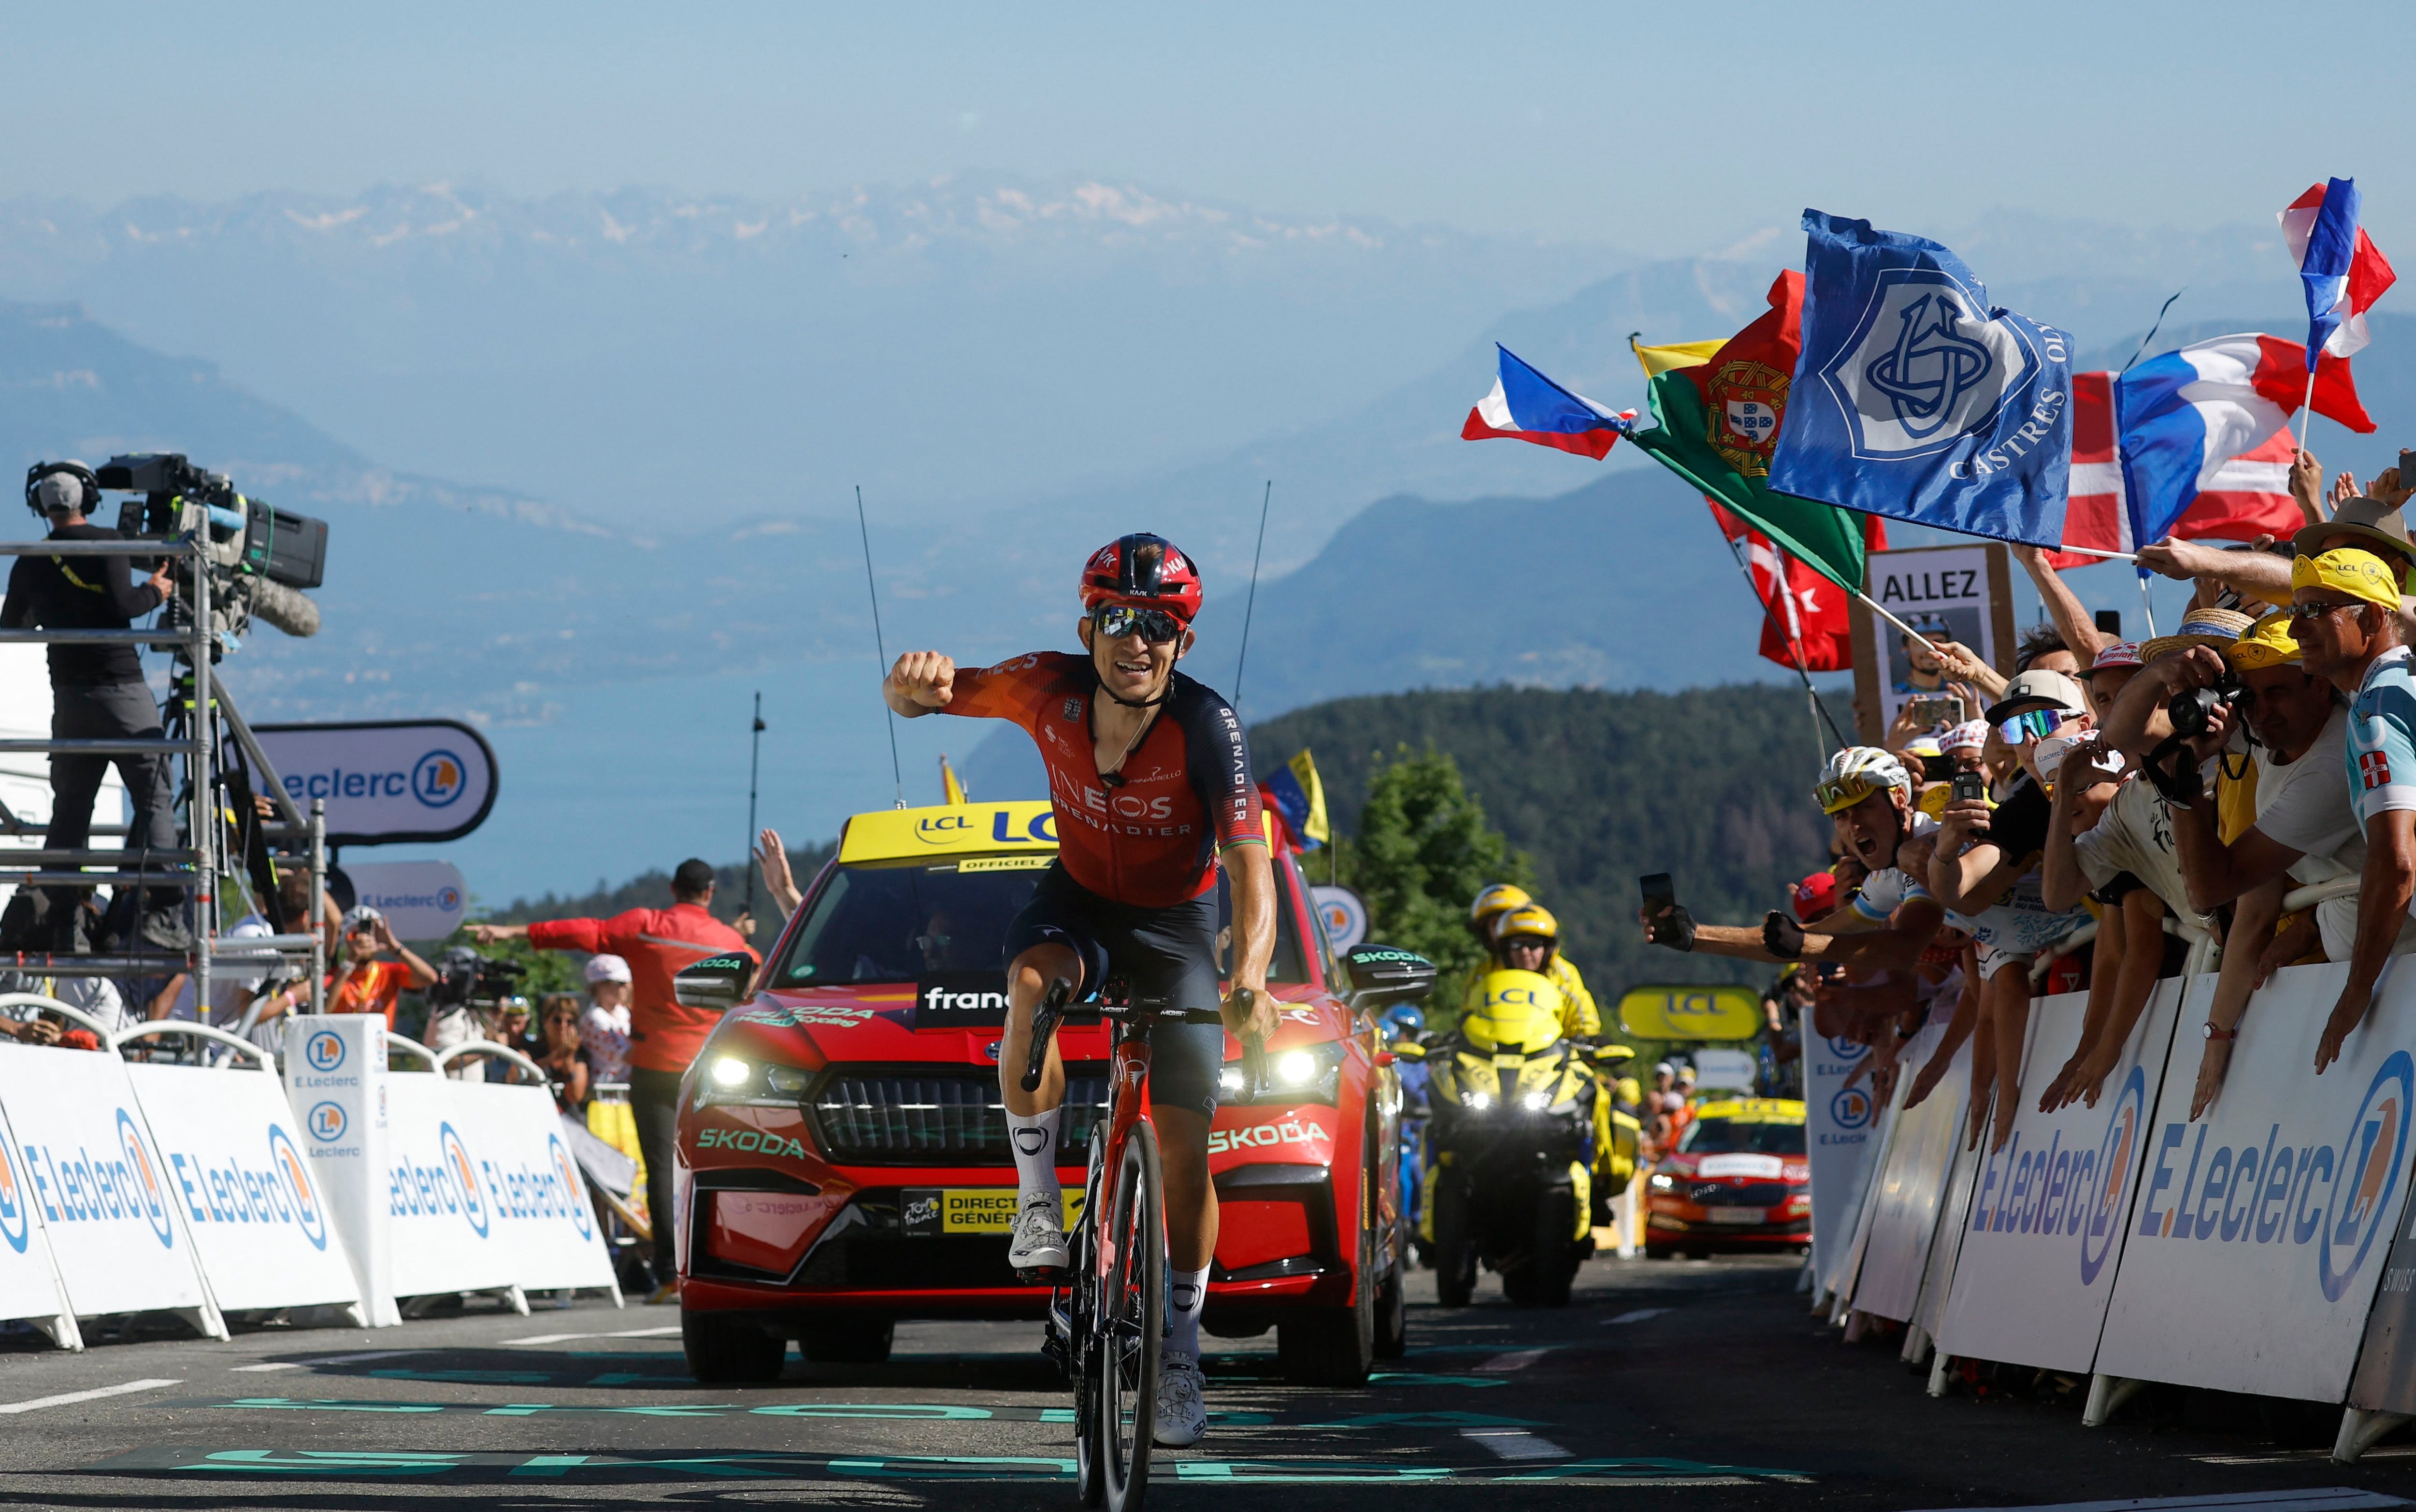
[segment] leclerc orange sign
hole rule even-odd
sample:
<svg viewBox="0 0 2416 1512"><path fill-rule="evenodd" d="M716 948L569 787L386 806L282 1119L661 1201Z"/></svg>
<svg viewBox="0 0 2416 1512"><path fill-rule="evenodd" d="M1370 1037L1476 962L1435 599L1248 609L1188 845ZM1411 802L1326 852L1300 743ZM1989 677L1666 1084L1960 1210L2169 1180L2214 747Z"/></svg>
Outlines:
<svg viewBox="0 0 2416 1512"><path fill-rule="evenodd" d="M1759 995L1744 986L1643 985L1627 990L1618 1004L1618 1019L1624 1033L1641 1038L1686 1041L1740 1040L1753 1037L1764 1027Z"/></svg>

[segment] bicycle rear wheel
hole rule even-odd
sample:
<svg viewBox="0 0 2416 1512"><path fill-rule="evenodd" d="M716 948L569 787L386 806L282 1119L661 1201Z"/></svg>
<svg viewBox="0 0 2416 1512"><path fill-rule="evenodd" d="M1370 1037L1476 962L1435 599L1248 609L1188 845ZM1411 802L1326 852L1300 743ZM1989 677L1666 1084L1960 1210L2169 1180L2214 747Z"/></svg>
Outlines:
<svg viewBox="0 0 2416 1512"><path fill-rule="evenodd" d="M1125 1141L1106 1225L1094 1230L1112 1256L1099 1296L1097 1369L1099 1389L1096 1429L1108 1512L1138 1512L1145 1496L1155 1426L1155 1405L1164 1332L1166 1269L1159 1156L1154 1130L1146 1122L1135 1124Z"/></svg>
<svg viewBox="0 0 2416 1512"><path fill-rule="evenodd" d="M1067 1288L1071 1356L1076 1360L1075 1377L1078 1494L1082 1506L1097 1507L1105 1493L1104 1471L1105 1450L1099 1428L1099 1351L1096 1320L1099 1294L1091 1250L1101 1208L1099 1194L1105 1183L1102 1167L1105 1124L1094 1125L1087 1156L1083 1213L1068 1235L1069 1265Z"/></svg>

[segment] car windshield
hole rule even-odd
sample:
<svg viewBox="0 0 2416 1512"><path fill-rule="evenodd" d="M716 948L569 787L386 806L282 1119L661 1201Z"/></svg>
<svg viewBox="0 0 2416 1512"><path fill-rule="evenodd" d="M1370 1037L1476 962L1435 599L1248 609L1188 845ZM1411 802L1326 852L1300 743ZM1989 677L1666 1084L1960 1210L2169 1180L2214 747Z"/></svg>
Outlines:
<svg viewBox="0 0 2416 1512"><path fill-rule="evenodd" d="M1744 1121L1717 1117L1699 1119L1687 1127L1679 1143L1681 1153L1696 1155L1744 1153L1801 1156L1806 1152L1805 1128L1803 1124L1761 1121Z"/></svg>
<svg viewBox="0 0 2416 1512"><path fill-rule="evenodd" d="M1010 923L1030 900L1043 870L1031 866L1032 856L843 865L833 869L813 898L804 925L794 931L767 981L778 987L793 989L826 984L895 983L1004 973L1004 938ZM1291 868L1279 863L1276 943L1269 980L1298 985L1307 980L1293 919ZM1219 968L1224 970L1228 933L1219 930Z"/></svg>

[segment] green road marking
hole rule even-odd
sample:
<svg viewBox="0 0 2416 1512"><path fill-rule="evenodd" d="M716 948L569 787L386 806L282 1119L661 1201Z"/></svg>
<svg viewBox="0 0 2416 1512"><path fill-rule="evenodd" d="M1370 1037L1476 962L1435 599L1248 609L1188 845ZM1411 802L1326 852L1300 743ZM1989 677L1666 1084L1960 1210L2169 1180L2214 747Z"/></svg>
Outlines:
<svg viewBox="0 0 2416 1512"><path fill-rule="evenodd" d="M749 1409L754 1415L850 1419L925 1420L990 1420L998 1414L996 1409L945 1404L827 1403L815 1402L782 1404Z"/></svg>
<svg viewBox="0 0 2416 1512"><path fill-rule="evenodd" d="M458 1383L510 1384L548 1384L557 1378L551 1372L521 1370L517 1371L377 1369L366 1372L370 1378L378 1379Z"/></svg>
<svg viewBox="0 0 2416 1512"><path fill-rule="evenodd" d="M504 1416L570 1415L635 1415L655 1417L704 1418L753 1415L839 1421L994 1421L1072 1425L1072 1408L882 1402L803 1402L757 1405L725 1402L582 1403L514 1402L501 1403L255 1397L236 1399L188 1399L160 1404L175 1408L257 1411L443 1414ZM1287 1418L1264 1411L1219 1410L1208 1413L1210 1422L1231 1427L1290 1426L1347 1427L1353 1425L1306 1421L1316 1414L1295 1414ZM1367 1425L1459 1422L1463 1414L1378 1414L1364 1420ZM1509 1422L1505 1419L1467 1417L1467 1422Z"/></svg>
<svg viewBox="0 0 2416 1512"><path fill-rule="evenodd" d="M1412 1428L1443 1428L1501 1427L1526 1429L1550 1426L1537 1421L1460 1412L1428 1412L1425 1413L1383 1413L1356 1415L1345 1418L1295 1425L1301 1427L1320 1429L1359 1429L1383 1426Z"/></svg>
<svg viewBox="0 0 2416 1512"><path fill-rule="evenodd" d="M1507 1383L1504 1377L1464 1376L1418 1372L1379 1372L1369 1375L1369 1383L1394 1386L1449 1385L1475 1388L1499 1386Z"/></svg>
<svg viewBox="0 0 2416 1512"><path fill-rule="evenodd" d="M168 1445L131 1450L85 1468L91 1474L198 1474L211 1476L410 1479L494 1482L542 1477L568 1484L692 1482L732 1479L873 1479L931 1483L1066 1481L1074 1476L1074 1459L1047 1456L803 1455L780 1452L658 1456L644 1455L331 1451L250 1448L200 1451ZM1551 1484L1606 1486L1811 1485L1814 1477L1802 1472L1654 1458L1591 1459L1540 1468L1494 1465L1406 1465L1378 1461L1278 1458L1243 1460L1161 1460L1153 1471L1154 1478L1264 1484Z"/></svg>

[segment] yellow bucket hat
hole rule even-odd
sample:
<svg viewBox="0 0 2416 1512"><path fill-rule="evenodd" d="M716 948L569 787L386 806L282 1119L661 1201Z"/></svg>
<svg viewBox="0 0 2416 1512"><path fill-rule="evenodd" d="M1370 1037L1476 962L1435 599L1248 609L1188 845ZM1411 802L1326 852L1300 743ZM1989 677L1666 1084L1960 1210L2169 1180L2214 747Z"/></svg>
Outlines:
<svg viewBox="0 0 2416 1512"><path fill-rule="evenodd" d="M2318 588L2334 591L2395 611L2401 606L2398 575L2372 552L2343 546L2312 557L2302 556L2293 559L2291 580L2292 589Z"/></svg>
<svg viewBox="0 0 2416 1512"><path fill-rule="evenodd" d="M2233 643L2224 648L2227 660L2235 671L2262 670L2277 666L2301 664L2301 652L2291 633L2289 613L2280 611L2260 619Z"/></svg>

